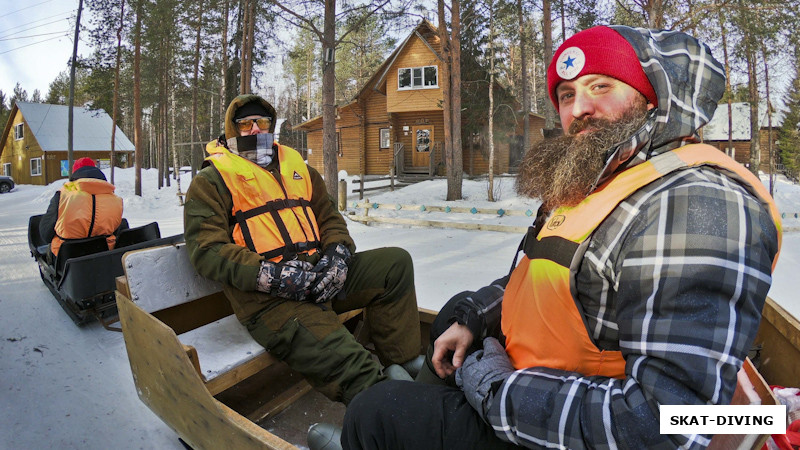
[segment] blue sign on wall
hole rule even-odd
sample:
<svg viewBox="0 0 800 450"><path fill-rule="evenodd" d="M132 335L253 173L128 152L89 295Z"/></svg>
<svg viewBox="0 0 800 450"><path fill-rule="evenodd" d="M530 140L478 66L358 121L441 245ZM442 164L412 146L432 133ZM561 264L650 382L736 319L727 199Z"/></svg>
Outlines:
<svg viewBox="0 0 800 450"><path fill-rule="evenodd" d="M68 160L61 160L60 163L61 177L65 177L69 176L69 169Z"/></svg>

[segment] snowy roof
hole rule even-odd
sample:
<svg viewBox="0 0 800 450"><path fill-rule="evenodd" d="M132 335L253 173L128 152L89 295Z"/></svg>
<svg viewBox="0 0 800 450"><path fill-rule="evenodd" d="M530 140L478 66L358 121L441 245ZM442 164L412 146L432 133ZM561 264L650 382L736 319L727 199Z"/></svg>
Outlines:
<svg viewBox="0 0 800 450"><path fill-rule="evenodd" d="M723 141L728 139L728 110L726 102L718 105L712 120L706 126L702 128L703 138L706 141ZM750 140L750 111L748 102L736 102L732 104L732 140ZM759 122L760 128L768 127L768 122L766 102L759 103ZM773 109L772 116L772 124L773 128L780 127L783 120L784 112Z"/></svg>
<svg viewBox="0 0 800 450"><path fill-rule="evenodd" d="M43 151L66 151L68 146L68 106L39 103L17 102L17 106L21 112L25 120ZM92 110L82 107L74 107L73 120L73 151L110 151L112 119L104 110ZM134 151L134 145L117 125L115 137L115 151Z"/></svg>

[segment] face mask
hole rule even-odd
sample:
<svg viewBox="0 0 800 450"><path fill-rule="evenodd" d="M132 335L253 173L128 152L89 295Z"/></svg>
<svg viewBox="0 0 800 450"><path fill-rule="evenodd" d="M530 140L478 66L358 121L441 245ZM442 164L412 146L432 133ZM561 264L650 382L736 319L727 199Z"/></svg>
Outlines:
<svg viewBox="0 0 800 450"><path fill-rule="evenodd" d="M272 147L273 143L273 133L264 133L262 134L236 137L227 139L228 149L232 152L241 156L255 163L260 166L265 167L271 163L274 152Z"/></svg>

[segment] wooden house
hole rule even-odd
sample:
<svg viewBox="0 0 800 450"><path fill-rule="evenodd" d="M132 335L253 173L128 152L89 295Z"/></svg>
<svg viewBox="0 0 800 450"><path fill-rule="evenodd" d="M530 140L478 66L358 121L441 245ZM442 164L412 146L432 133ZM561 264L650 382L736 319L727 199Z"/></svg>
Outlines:
<svg viewBox="0 0 800 450"><path fill-rule="evenodd" d="M46 185L69 175L68 154L68 106L39 103L17 102L12 107L9 119L0 138L0 173L12 176L17 184ZM95 160L101 168L110 166L111 131L112 119L105 111L78 107L73 109L73 161L83 157L89 157ZM129 167L133 162L134 145L117 126L115 136L115 156L117 167Z"/></svg>
<svg viewBox="0 0 800 450"><path fill-rule="evenodd" d="M443 142L444 138L442 100L446 82L439 74L442 63L441 45L436 29L430 22L423 19L383 63L351 102L337 108L336 125L336 146L338 158L338 168L352 174L388 174L393 166L396 175L421 174L430 176L444 173ZM495 173L502 173L511 171L523 156L524 150L542 137L544 117L530 113L530 138L528 146L522 145L522 126L521 113L518 104L515 123L495 123ZM488 149L485 132L462 136L463 165L465 173L472 175L488 172ZM322 137L322 116L307 121L293 128L307 131L307 161L311 165L323 172Z"/></svg>
<svg viewBox="0 0 800 450"><path fill-rule="evenodd" d="M700 136L704 143L714 146L748 168L750 163L750 142L751 138L750 111L749 102L734 102L732 106L732 148L729 144L728 122L728 110L727 103L719 104L711 121L700 130ZM766 102L762 102L759 106L759 134L761 154L760 163L760 170L766 171L769 163L769 156L770 134L773 153L773 162L778 163L776 142L778 138L778 131L783 121L783 113L779 111L773 111L771 121L772 129L770 133L769 122L767 112Z"/></svg>

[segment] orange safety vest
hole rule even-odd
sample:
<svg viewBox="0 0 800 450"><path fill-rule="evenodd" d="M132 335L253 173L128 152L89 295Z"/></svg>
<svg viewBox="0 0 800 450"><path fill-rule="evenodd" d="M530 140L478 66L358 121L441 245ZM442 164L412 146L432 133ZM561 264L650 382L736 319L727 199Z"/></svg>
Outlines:
<svg viewBox="0 0 800 450"><path fill-rule="evenodd" d="M90 178L83 178L67 182L60 189L58 216L55 226L56 235L51 242L51 252L57 256L62 243L67 240L79 239L96 236L106 236L109 249L114 249L116 238L113 232L121 225L123 209L123 200L114 194L115 186L103 180Z"/></svg>
<svg viewBox="0 0 800 450"><path fill-rule="evenodd" d="M506 350L515 368L546 367L581 373L585 376L597 375L618 378L625 377L625 362L621 352L598 349L588 333L578 301L574 297L575 288L571 284L570 267L576 267L582 258L592 233L620 203L639 189L673 171L705 165L712 166L739 182L768 208L778 230L778 244L780 249L781 231L780 217L776 205L759 179L741 165L715 148L704 144L692 144L663 154L618 174L601 186L575 207L557 209L543 225L536 236L529 234L523 244L526 255L514 270L505 291L503 304L501 325L506 341ZM777 260L777 253L773 261L773 271Z"/></svg>
<svg viewBox="0 0 800 450"><path fill-rule="evenodd" d="M236 244L247 248L275 262L290 258L299 253L314 254L320 247L320 234L315 215L311 208L312 184L308 168L298 152L286 146L277 145L277 155L281 179L280 183L271 173L252 162L233 153L212 141L205 148L210 155L206 160L215 165L232 196L233 206L231 213L236 221L233 232L233 239Z"/></svg>

